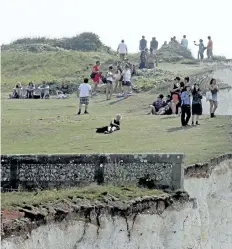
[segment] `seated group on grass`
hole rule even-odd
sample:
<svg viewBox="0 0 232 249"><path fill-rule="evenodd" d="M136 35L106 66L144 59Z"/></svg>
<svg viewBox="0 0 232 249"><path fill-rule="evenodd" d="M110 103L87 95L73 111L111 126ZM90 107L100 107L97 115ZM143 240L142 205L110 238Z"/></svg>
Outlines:
<svg viewBox="0 0 232 249"><path fill-rule="evenodd" d="M181 125L184 127L189 125L188 123L192 114L192 125L199 125L199 116L202 115L202 94L198 84L194 84L191 88L189 81L189 77L185 77L184 81L182 83L179 77L174 78L174 85L172 90L169 92L172 94L167 96L165 102L163 99L164 97L161 93L151 106L151 112L148 114L163 115L169 115L173 114L174 115L181 116ZM191 100L192 97L192 102Z"/></svg>
<svg viewBox="0 0 232 249"><path fill-rule="evenodd" d="M50 98L49 89L49 85L44 81L41 85L37 87L31 82L26 86L25 87L23 86L19 83L13 88L13 92L9 96L10 99L40 99L38 98L44 99L48 99Z"/></svg>

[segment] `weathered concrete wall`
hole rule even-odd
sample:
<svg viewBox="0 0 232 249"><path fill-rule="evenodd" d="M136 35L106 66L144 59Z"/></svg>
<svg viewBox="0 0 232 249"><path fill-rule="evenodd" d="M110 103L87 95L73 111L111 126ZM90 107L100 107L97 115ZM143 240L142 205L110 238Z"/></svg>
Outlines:
<svg viewBox="0 0 232 249"><path fill-rule="evenodd" d="M2 170L1 179L3 188L18 188L19 184L23 189L44 188L54 187L75 186L89 184L95 182L100 183L111 183L115 184L129 182L137 183L142 179L149 179L153 181L157 188L169 188L174 189L183 188L183 184L184 170L182 166L183 154L93 154L85 155L81 154L75 155L64 154L62 155L1 155Z"/></svg>

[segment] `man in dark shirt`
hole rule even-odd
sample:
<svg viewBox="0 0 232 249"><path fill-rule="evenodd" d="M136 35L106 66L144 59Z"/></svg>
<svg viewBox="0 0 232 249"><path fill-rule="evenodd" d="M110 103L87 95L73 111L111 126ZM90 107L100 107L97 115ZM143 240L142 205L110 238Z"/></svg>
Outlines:
<svg viewBox="0 0 232 249"><path fill-rule="evenodd" d="M151 52L156 52L158 48L158 40L157 42L156 37L153 37L151 42L150 43L150 49L153 51Z"/></svg>
<svg viewBox="0 0 232 249"><path fill-rule="evenodd" d="M163 101L164 96L161 94L160 94L157 99L158 100L154 101L152 105L150 105L151 109L151 112L147 114L157 114L155 113L159 112L160 108L164 107L166 105L165 101Z"/></svg>
<svg viewBox="0 0 232 249"><path fill-rule="evenodd" d="M139 50L141 51L145 51L145 50L147 47L147 39L146 41L145 36L142 36L142 40L141 38L139 45Z"/></svg>

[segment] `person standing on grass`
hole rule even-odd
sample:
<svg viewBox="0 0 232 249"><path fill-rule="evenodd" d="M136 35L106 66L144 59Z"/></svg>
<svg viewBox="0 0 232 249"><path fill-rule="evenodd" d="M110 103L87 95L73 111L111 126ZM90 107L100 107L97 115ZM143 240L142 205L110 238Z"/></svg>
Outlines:
<svg viewBox="0 0 232 249"><path fill-rule="evenodd" d="M196 44L196 42L194 42L194 45L199 47L198 52L198 59L204 60L202 59L204 59L204 55L205 47L203 43L203 41L201 38L199 41L199 44Z"/></svg>
<svg viewBox="0 0 232 249"><path fill-rule="evenodd" d="M201 91L199 87L199 84L194 84L193 88L192 89L192 125L194 125L194 121L196 125L199 125L199 116L202 115L202 95Z"/></svg>
<svg viewBox="0 0 232 249"><path fill-rule="evenodd" d="M174 84L173 88L170 92L172 97L172 108L173 114L179 114L180 112L180 110L178 110L180 105L180 77L176 77L174 80Z"/></svg>
<svg viewBox="0 0 232 249"><path fill-rule="evenodd" d="M131 70L129 65L127 64L126 63L125 70L123 72L123 85L127 87L127 92L124 92L125 96L126 94L130 94L132 93L131 82Z"/></svg>
<svg viewBox="0 0 232 249"><path fill-rule="evenodd" d="M100 83L101 78L100 67L100 61L96 61L96 64L93 66L92 71L91 77L94 83L93 94L95 97L97 94L97 87Z"/></svg>
<svg viewBox="0 0 232 249"><path fill-rule="evenodd" d="M188 122L189 122L191 116L190 99L190 86L188 85L186 85L182 91L181 96L181 123L183 127L188 126Z"/></svg>
<svg viewBox="0 0 232 249"><path fill-rule="evenodd" d="M145 36L142 36L142 38L139 43L139 49L142 53L143 50L144 52L147 47L147 39L146 41Z"/></svg>
<svg viewBox="0 0 232 249"><path fill-rule="evenodd" d="M119 45L118 44L117 53L119 54L121 62L122 61L126 60L125 59L125 57L128 53L127 46L124 42L124 41L123 39Z"/></svg>
<svg viewBox="0 0 232 249"><path fill-rule="evenodd" d="M106 96L107 100L110 100L113 92L113 68L114 67L110 66L108 71L106 75Z"/></svg>
<svg viewBox="0 0 232 249"><path fill-rule="evenodd" d="M212 94L212 98L209 100L210 104L210 112L211 118L217 117L215 116L215 112L218 106L217 96L219 89L218 85L216 81L216 79L212 78L210 82L209 88L209 92L210 90Z"/></svg>
<svg viewBox="0 0 232 249"><path fill-rule="evenodd" d="M210 36L208 36L208 43L206 48L207 50L207 56L209 60L211 58L212 60L213 54L213 41L212 41Z"/></svg>
<svg viewBox="0 0 232 249"><path fill-rule="evenodd" d="M153 37L150 43L150 49L151 53L154 53L155 54L158 48L158 40L157 42L156 37Z"/></svg>
<svg viewBox="0 0 232 249"><path fill-rule="evenodd" d="M122 94L123 90L122 89L122 82L123 78L121 66L119 65L118 64L115 74L115 83L114 92L117 93Z"/></svg>
<svg viewBox="0 0 232 249"><path fill-rule="evenodd" d="M89 96L93 95L92 94L91 87L88 83L88 79L86 77L84 80L84 83L80 84L79 89L79 100L80 98L79 110L77 114L80 115L81 113L82 105L85 105L85 110L84 114L89 114L88 111L89 100Z"/></svg>
<svg viewBox="0 0 232 249"><path fill-rule="evenodd" d="M188 41L186 37L186 35L184 35L181 41L181 46L187 49L188 47Z"/></svg>

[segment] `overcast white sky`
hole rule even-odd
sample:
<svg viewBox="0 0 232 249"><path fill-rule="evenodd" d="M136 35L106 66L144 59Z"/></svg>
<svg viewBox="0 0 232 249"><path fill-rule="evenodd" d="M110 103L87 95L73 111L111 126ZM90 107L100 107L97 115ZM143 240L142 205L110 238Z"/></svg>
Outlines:
<svg viewBox="0 0 232 249"><path fill-rule="evenodd" d="M192 45L194 40L203 39L206 44L207 36L210 35L214 43L214 54L227 56L228 58L232 58L232 37L231 26L232 22L231 13L231 0L195 0L191 1L187 0L120 0L43 0L1 0L1 15L0 15L2 27L0 37L0 43L8 43L18 38L38 36L56 37L73 36L81 32L91 31L99 35L102 41L115 49L122 38L128 46L129 53L138 51L138 42L143 34L149 42L154 35L161 45L165 40L169 41L171 36L176 36L179 41L185 33L186 34L195 55L197 49Z"/></svg>

